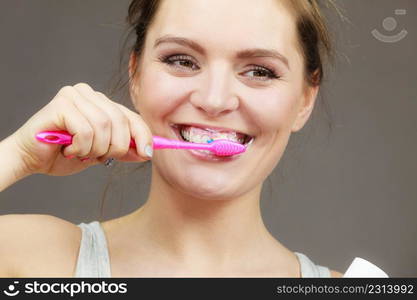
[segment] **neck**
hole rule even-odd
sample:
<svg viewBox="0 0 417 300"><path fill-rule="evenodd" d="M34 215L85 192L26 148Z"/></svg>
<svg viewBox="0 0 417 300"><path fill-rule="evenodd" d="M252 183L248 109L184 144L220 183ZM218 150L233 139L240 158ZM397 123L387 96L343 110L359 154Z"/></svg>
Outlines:
<svg viewBox="0 0 417 300"><path fill-rule="evenodd" d="M235 266L241 266L243 261L248 262L252 265L263 265L266 257L259 253L267 253L271 250L284 255L286 249L274 239L265 226L262 219L260 207L260 199L262 184L246 194L231 199L217 200L199 199L180 192L168 184L159 176L157 171L153 170L152 175L152 182L148 199L145 205L133 214L131 220L136 223L134 226L142 244L150 247L161 254L185 266L197 266L208 269L214 266L216 270L229 270Z"/></svg>

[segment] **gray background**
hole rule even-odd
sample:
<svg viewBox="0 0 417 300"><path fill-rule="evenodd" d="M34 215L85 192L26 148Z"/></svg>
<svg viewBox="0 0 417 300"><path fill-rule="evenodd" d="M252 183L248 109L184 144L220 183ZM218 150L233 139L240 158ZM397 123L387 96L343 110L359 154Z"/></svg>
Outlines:
<svg viewBox="0 0 417 300"><path fill-rule="evenodd" d="M266 224L275 237L290 249L304 253L317 263L344 272L355 256L364 258L379 266L392 277L417 277L417 220L415 216L417 195L417 143L416 54L417 2L413 0L351 0L340 1L350 22L331 22L331 27L336 33L339 54L335 68L323 86L321 95L329 105L332 129L328 128L327 114L319 106L303 131L292 136L283 158L265 186L262 201L262 209ZM94 89L106 92L118 65L119 50L124 32L123 23L129 1L101 0L36 0L1 0L0 5L0 82L1 88L0 139L4 139L18 128L32 115L51 100L61 87L82 82L90 84ZM21 213L51 214L75 223L90 221L100 217L100 203L105 185L112 171L99 164L75 175L64 177L33 175L22 180L0 193L0 214ZM147 197L149 171L117 176L108 194L104 205L104 219L112 218L126 214L140 206ZM374 28L385 34L396 34L404 28L409 32L406 38L394 44L380 42L370 34ZM399 26L390 33L383 28L382 21L391 16L397 20ZM407 9L406 16L395 16L394 9ZM130 168L138 165L123 164Z"/></svg>

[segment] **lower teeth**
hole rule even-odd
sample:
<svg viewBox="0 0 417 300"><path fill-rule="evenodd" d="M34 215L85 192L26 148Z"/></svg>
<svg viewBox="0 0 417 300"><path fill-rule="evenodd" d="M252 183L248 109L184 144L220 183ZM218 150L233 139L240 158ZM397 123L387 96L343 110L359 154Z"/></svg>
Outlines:
<svg viewBox="0 0 417 300"><path fill-rule="evenodd" d="M198 152L207 154L211 154L211 151L207 150L195 150L193 151L198 151Z"/></svg>

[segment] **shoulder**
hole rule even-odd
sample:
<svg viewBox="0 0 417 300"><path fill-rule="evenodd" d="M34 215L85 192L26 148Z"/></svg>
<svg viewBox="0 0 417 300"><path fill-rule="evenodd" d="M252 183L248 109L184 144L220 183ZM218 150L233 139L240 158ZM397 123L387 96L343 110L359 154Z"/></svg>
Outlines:
<svg viewBox="0 0 417 300"><path fill-rule="evenodd" d="M72 223L54 216L41 214L10 214L0 216L0 276L17 277L71 277L75 269L81 237L81 231L79 227Z"/></svg>
<svg viewBox="0 0 417 300"><path fill-rule="evenodd" d="M334 278L338 278L343 277L343 273L337 272L339 271L331 270L330 269L331 277Z"/></svg>

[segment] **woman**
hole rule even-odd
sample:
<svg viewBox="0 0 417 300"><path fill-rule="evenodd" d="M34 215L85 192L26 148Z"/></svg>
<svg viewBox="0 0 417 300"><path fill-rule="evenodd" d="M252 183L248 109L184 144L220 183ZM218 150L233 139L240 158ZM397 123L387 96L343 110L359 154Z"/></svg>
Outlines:
<svg viewBox="0 0 417 300"><path fill-rule="evenodd" d="M23 277L68 277L72 276L117 277L341 277L341 273L314 264L306 255L289 250L272 236L264 225L259 207L262 184L282 157L291 133L299 131L310 118L323 75L323 61L330 48L327 31L316 1L266 0L255 3L251 0L187 0L167 1L133 0L129 8L129 21L137 35L129 65L129 90L136 113L109 99L86 84L79 84L62 88L55 98L0 144L0 155L8 158L0 177L0 190L31 174L40 173L55 176L70 175L112 158L122 161L152 161L152 178L150 192L144 206L128 215L101 223L97 222L76 225L56 217L41 215L8 215L0 217L0 271L2 276ZM206 143L208 138L225 138L248 144L247 151L240 155L223 158L196 151L182 150L158 150L152 153L152 135ZM73 143L67 147L41 143L33 137L42 130L65 130L73 134ZM131 136L138 146L137 151L128 147ZM29 260L24 251L32 248Z"/></svg>

